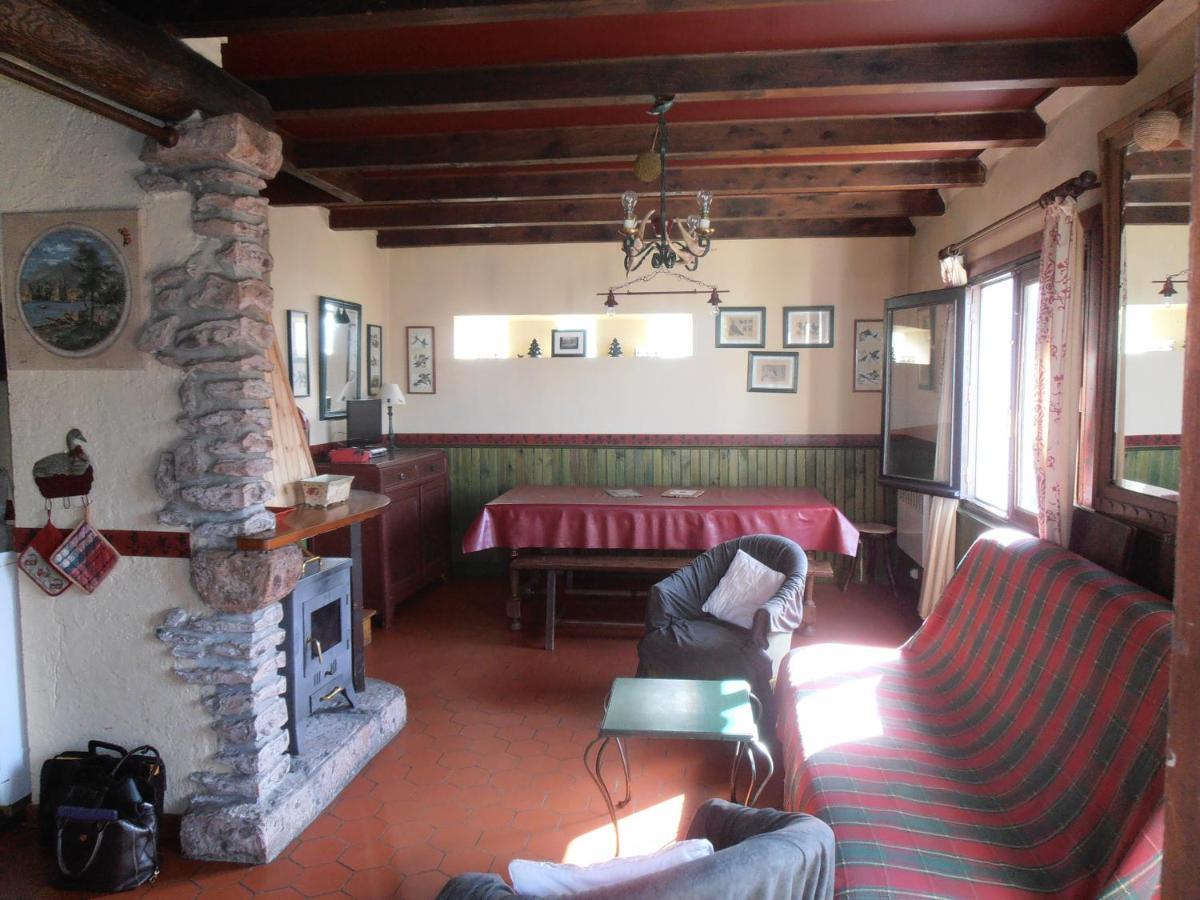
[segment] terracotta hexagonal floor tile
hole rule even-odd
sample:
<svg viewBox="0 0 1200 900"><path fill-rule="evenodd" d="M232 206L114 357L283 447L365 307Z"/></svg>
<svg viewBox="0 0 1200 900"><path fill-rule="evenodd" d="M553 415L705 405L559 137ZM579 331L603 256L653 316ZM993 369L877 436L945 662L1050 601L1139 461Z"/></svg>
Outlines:
<svg viewBox="0 0 1200 900"><path fill-rule="evenodd" d="M403 847L421 844L425 843L433 832L433 827L425 821L408 821L392 825L382 834L380 840L385 841L395 847Z"/></svg>
<svg viewBox="0 0 1200 900"><path fill-rule="evenodd" d="M469 739L482 739L495 738L497 731L497 727L491 724L481 722L463 726L460 733L462 737Z"/></svg>
<svg viewBox="0 0 1200 900"><path fill-rule="evenodd" d="M491 777L491 783L499 789L505 790L528 789L532 777L529 773L521 771L504 771L495 773Z"/></svg>
<svg viewBox="0 0 1200 900"><path fill-rule="evenodd" d="M474 767L480 765L481 761L480 757L473 753L466 751L452 751L444 753L438 760L437 764L445 768L455 769L460 768Z"/></svg>
<svg viewBox="0 0 1200 900"><path fill-rule="evenodd" d="M560 820L560 816L557 812L546 809L536 809L532 810L524 810L517 813L513 822L513 827L533 832L549 830L556 828Z"/></svg>
<svg viewBox="0 0 1200 900"><path fill-rule="evenodd" d="M438 765L423 765L412 769L406 777L407 781L418 786L440 783L445 779L448 770Z"/></svg>
<svg viewBox="0 0 1200 900"><path fill-rule="evenodd" d="M469 740L467 749L485 758L484 762L485 766L489 761L487 757L503 754L507 751L508 742L498 737L477 737Z"/></svg>
<svg viewBox="0 0 1200 900"><path fill-rule="evenodd" d="M330 836L342 826L342 821L326 812L322 814L309 825L301 835L301 840L308 840Z"/></svg>
<svg viewBox="0 0 1200 900"><path fill-rule="evenodd" d="M398 896L402 900L433 900L444 886L448 879L442 872L424 872L413 876L406 877L401 886Z"/></svg>
<svg viewBox="0 0 1200 900"><path fill-rule="evenodd" d="M304 895L293 888L289 887L253 895L257 898L270 898L270 900L300 900Z"/></svg>
<svg viewBox="0 0 1200 900"><path fill-rule="evenodd" d="M582 781L590 781L583 772L581 767L579 779L564 772L560 769L555 771L535 774L531 776L529 784L531 789L537 791L542 791L549 794L571 790Z"/></svg>
<svg viewBox="0 0 1200 900"><path fill-rule="evenodd" d="M456 803L445 803L431 806L424 815L423 821L436 827L443 827L457 824L467 821L469 816L469 809L464 805Z"/></svg>
<svg viewBox="0 0 1200 900"><path fill-rule="evenodd" d="M280 858L268 864L242 870L241 883L252 891L265 891L292 885L299 876L303 868L299 863L287 858Z"/></svg>
<svg viewBox="0 0 1200 900"><path fill-rule="evenodd" d="M411 874L434 870L439 866L444 855L442 851L426 843L399 849L388 864L391 869L407 877Z"/></svg>
<svg viewBox="0 0 1200 900"><path fill-rule="evenodd" d="M546 746L544 742L528 739L511 742L507 752L511 755L521 757L527 757L545 753Z"/></svg>
<svg viewBox="0 0 1200 900"><path fill-rule="evenodd" d="M348 881L352 874L351 870L335 862L330 862L305 869L293 886L301 893L309 897L338 890Z"/></svg>
<svg viewBox="0 0 1200 900"><path fill-rule="evenodd" d="M343 841L330 837L302 842L290 855L291 859L302 866L315 866L330 862L336 859L346 849Z"/></svg>
<svg viewBox="0 0 1200 900"><path fill-rule="evenodd" d="M593 798L599 796L598 788L589 783L575 785L567 789L547 792L544 807L560 813L585 812L591 809L590 803Z"/></svg>
<svg viewBox="0 0 1200 900"><path fill-rule="evenodd" d="M373 793L340 799L328 810L332 815L344 821L367 818L374 815L382 804L381 798Z"/></svg>
<svg viewBox="0 0 1200 900"><path fill-rule="evenodd" d="M499 738L508 741L516 741L527 740L533 737L535 728L522 724L499 727L496 733Z"/></svg>
<svg viewBox="0 0 1200 900"><path fill-rule="evenodd" d="M404 876L389 867L382 867L356 872L341 889L351 897L366 900L374 900L374 898L390 898L395 897Z"/></svg>
<svg viewBox="0 0 1200 900"><path fill-rule="evenodd" d="M515 816L515 810L498 804L494 804L487 806L473 809L469 814L467 821L483 830L499 829L507 826Z"/></svg>
<svg viewBox="0 0 1200 900"><path fill-rule="evenodd" d="M475 846L484 829L474 822L467 821L455 824L450 824L438 827L428 841L430 845L445 852Z"/></svg>
<svg viewBox="0 0 1200 900"><path fill-rule="evenodd" d="M520 758L517 769L532 773L541 773L555 771L566 762L546 755L533 755Z"/></svg>
<svg viewBox="0 0 1200 900"><path fill-rule="evenodd" d="M431 767L435 765L445 751L441 746L429 746L414 750L401 756L401 760L412 769L422 767Z"/></svg>
<svg viewBox="0 0 1200 900"><path fill-rule="evenodd" d="M485 758L483 766L493 772L512 770L516 768L521 758L509 755L505 753L490 756Z"/></svg>
<svg viewBox="0 0 1200 900"><path fill-rule="evenodd" d="M357 842L353 844L338 858L338 862L347 867L354 870L361 870L379 867L387 864L396 851L395 845L385 840L373 840L368 842Z"/></svg>
<svg viewBox="0 0 1200 900"><path fill-rule="evenodd" d="M583 748L577 744L559 741L547 744L546 755L559 760L582 760L583 752Z"/></svg>
<svg viewBox="0 0 1200 900"><path fill-rule="evenodd" d="M498 803L517 811L540 808L544 805L545 794L525 788L501 792Z"/></svg>
<svg viewBox="0 0 1200 900"><path fill-rule="evenodd" d="M440 871L449 877L468 872L488 872L495 855L475 847L467 847L446 853L439 867Z"/></svg>
<svg viewBox="0 0 1200 900"><path fill-rule="evenodd" d="M422 799L409 799L384 802L378 813L378 817L386 823L392 824L420 819L423 815L427 805Z"/></svg>
<svg viewBox="0 0 1200 900"><path fill-rule="evenodd" d="M490 772L478 767L471 767L452 771L447 777L446 782L452 785L464 787L472 787L488 783L490 776Z"/></svg>
<svg viewBox="0 0 1200 900"><path fill-rule="evenodd" d="M525 716L522 724L536 729L553 729L559 727L561 720L560 716L548 713L539 713Z"/></svg>
<svg viewBox="0 0 1200 900"><path fill-rule="evenodd" d="M372 817L344 823L337 833L337 838L350 846L361 843L367 843L378 839L384 830L388 827L388 823L377 817Z"/></svg>
<svg viewBox="0 0 1200 900"><path fill-rule="evenodd" d="M247 867L242 865L223 863L201 863L199 867L191 873L191 880L203 889L213 888L227 884L234 884L240 882L248 872Z"/></svg>
<svg viewBox="0 0 1200 900"><path fill-rule="evenodd" d="M190 882L182 882L156 889L152 888L144 896L152 896L158 900L190 900L197 897L216 898L227 897L231 900L237 900L253 896L250 891L239 884L224 885L203 891L196 885Z"/></svg>
<svg viewBox="0 0 1200 900"><path fill-rule="evenodd" d="M463 805L472 810L493 805L499 802L501 790L489 783L463 789Z"/></svg>
<svg viewBox="0 0 1200 900"><path fill-rule="evenodd" d="M505 854L517 854L524 849L530 839L530 832L511 828L483 831L476 845L481 849L498 855Z"/></svg>

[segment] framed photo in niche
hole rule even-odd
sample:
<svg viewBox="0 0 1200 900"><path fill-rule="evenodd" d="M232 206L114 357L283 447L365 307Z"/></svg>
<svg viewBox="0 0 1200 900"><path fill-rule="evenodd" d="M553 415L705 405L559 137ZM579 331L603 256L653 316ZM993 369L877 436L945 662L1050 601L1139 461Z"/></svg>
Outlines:
<svg viewBox="0 0 1200 900"><path fill-rule="evenodd" d="M834 344L834 308L831 304L820 306L785 307L783 311L784 335L783 346L791 348L832 348Z"/></svg>
<svg viewBox="0 0 1200 900"><path fill-rule="evenodd" d="M765 346L766 307L732 307L719 309L716 320L716 348L760 348Z"/></svg>
<svg viewBox="0 0 1200 900"><path fill-rule="evenodd" d="M288 356L289 380L294 398L302 398L311 396L308 316L306 311L287 310L288 336Z"/></svg>
<svg viewBox="0 0 1200 900"><path fill-rule="evenodd" d="M852 389L856 392L878 392L882 391L883 369L883 320L868 320L856 319L854 323L854 338L853 342L854 354L853 382Z"/></svg>
<svg viewBox="0 0 1200 900"><path fill-rule="evenodd" d="M748 359L747 392L796 393L798 389L798 352L749 352Z"/></svg>
<svg viewBox="0 0 1200 900"><path fill-rule="evenodd" d="M585 357L587 353L587 334L585 329L552 329L552 357Z"/></svg>
<svg viewBox="0 0 1200 900"><path fill-rule="evenodd" d="M140 242L140 212L136 209L7 214L3 217L5 285L4 296L14 301L3 304L9 368L17 369L139 369L146 360L134 343L146 315L141 295Z"/></svg>
<svg viewBox="0 0 1200 900"><path fill-rule="evenodd" d="M367 324L367 396L371 399L382 395L383 330L381 325Z"/></svg>
<svg viewBox="0 0 1200 900"><path fill-rule="evenodd" d="M412 394L432 394L436 393L435 376L435 334L433 326L407 326L406 332L407 393Z"/></svg>

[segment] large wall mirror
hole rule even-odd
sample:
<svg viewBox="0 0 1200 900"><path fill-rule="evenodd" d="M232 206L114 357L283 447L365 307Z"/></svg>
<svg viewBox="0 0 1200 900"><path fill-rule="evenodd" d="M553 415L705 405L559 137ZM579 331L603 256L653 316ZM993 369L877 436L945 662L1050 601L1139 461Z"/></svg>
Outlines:
<svg viewBox="0 0 1200 900"><path fill-rule="evenodd" d="M1097 382L1096 507L1119 515L1132 516L1167 530L1173 529L1179 485L1185 326L1189 296L1188 249L1192 163L1189 134L1170 139L1176 126L1191 115L1191 93L1182 85L1139 113L1102 133L1105 196L1103 292L1099 306L1100 361Z"/></svg>
<svg viewBox="0 0 1200 900"><path fill-rule="evenodd" d="M362 308L360 304L321 296L319 312L319 384L320 397L319 414L321 419L339 419L346 417L346 400L359 398L361 379L361 338Z"/></svg>
<svg viewBox="0 0 1200 900"><path fill-rule="evenodd" d="M963 322L965 289L959 287L892 298L885 305L884 340L887 350L884 366L882 485L955 498L961 493Z"/></svg>

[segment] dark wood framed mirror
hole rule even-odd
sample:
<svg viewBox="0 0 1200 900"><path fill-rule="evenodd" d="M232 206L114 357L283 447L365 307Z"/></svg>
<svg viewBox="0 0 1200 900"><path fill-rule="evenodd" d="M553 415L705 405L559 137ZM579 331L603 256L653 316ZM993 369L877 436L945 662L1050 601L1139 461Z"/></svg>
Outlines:
<svg viewBox="0 0 1200 900"><path fill-rule="evenodd" d="M885 350L882 408L882 445L880 485L947 497L960 497L962 488L962 387L963 383L965 288L958 287L901 296L886 300L883 337Z"/></svg>
<svg viewBox="0 0 1200 900"><path fill-rule="evenodd" d="M318 333L319 337L319 417L323 420L346 418L346 400L360 398L361 373L362 308L360 304L328 297L320 297Z"/></svg>
<svg viewBox="0 0 1200 900"><path fill-rule="evenodd" d="M1182 123L1192 112L1191 83L1183 83L1100 133L1101 179L1103 184L1102 251L1097 260L1099 289L1091 295L1087 326L1089 364L1085 430L1089 444L1082 455L1081 481L1090 474L1092 506L1097 510L1169 535L1175 532L1178 502L1185 324L1188 301L1188 232L1190 219L1191 149L1179 140L1150 148L1139 145L1138 136L1146 134L1146 114L1169 113Z"/></svg>

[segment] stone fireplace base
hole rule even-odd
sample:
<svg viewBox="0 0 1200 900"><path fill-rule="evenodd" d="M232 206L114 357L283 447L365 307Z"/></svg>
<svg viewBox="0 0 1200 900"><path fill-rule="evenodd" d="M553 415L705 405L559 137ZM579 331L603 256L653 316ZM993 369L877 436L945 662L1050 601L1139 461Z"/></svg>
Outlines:
<svg viewBox="0 0 1200 900"><path fill-rule="evenodd" d="M290 769L274 789L257 803L230 804L195 799L182 821L181 840L184 855L190 858L258 864L270 862L322 812L366 764L404 728L407 716L405 692L388 682L368 679L365 691L359 693L357 708L320 713L309 720L304 755L291 757Z"/></svg>

